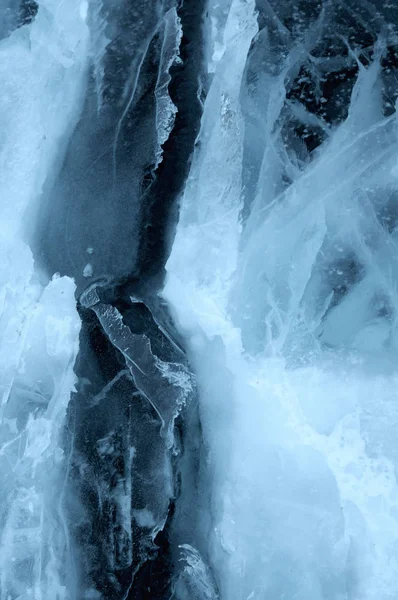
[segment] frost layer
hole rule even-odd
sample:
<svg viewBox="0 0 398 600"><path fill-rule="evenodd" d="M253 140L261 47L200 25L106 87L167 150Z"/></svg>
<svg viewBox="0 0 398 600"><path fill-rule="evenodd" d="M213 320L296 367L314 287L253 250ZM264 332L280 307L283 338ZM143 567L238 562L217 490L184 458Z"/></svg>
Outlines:
<svg viewBox="0 0 398 600"><path fill-rule="evenodd" d="M361 54L360 42L353 48L337 9L330 5L314 16L313 4L289 22L289 3L261 3L259 16L251 0L235 0L209 4L209 71L214 74L204 109L201 132L181 206L180 220L170 259L164 293L188 342L201 393L201 416L213 484L212 505L213 530L208 549L223 600L287 598L291 600L386 600L395 598L398 573L398 489L396 475L398 448L395 437L397 422L397 198L398 191L397 126L392 85L382 67L395 38L391 28L381 28L370 55ZM345 88L339 88L340 100L321 92L325 73L345 73ZM362 11L356 2L348 2L350 10ZM362 14L361 28L372 16Z"/></svg>

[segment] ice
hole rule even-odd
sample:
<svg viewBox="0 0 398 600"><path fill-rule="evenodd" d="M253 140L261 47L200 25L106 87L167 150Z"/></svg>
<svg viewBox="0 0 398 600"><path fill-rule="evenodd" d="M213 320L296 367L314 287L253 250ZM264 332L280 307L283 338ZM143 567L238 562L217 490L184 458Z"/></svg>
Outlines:
<svg viewBox="0 0 398 600"><path fill-rule="evenodd" d="M9 600L67 598L65 560L69 544L69 535L63 508L64 475L67 467L61 446L67 406L75 383L73 367L78 348L80 324L74 297L75 286L70 278L55 276L44 286L46 278L36 266L27 240L33 232L36 212L43 185L53 177L71 129L76 124L84 89L89 32L79 12L81 3L73 1L66 6L55 0L43 0L34 19L18 29L0 42L0 69L2 85L0 104L0 217L2 225L0 233L0 332L0 470L1 480L0 503L0 597Z"/></svg>
<svg viewBox="0 0 398 600"><path fill-rule="evenodd" d="M18 6L4 0L0 26L0 423L0 600L71 600L156 595L161 584L177 600L396 600L398 571L398 403L398 308L397 11L391 3L272 0L209 0L200 23L202 2L83 0L42 0ZM180 209L161 300L156 297L171 233L175 199ZM75 281L54 271L76 276L81 324L76 305ZM171 327L163 302L168 304L179 334ZM203 111L198 138L196 125L200 107Z"/></svg>
<svg viewBox="0 0 398 600"><path fill-rule="evenodd" d="M397 185L396 170L397 116L386 103L384 72L387 50L396 38L393 29L380 29L371 58L364 59L362 40L349 15L362 15L361 26L366 29L373 13L351 1L347 9L328 5L317 14L304 2L294 17L292 3L257 3L258 19L251 1L237 0L221 7L210 2L211 22L208 35L209 69L213 74L189 178L182 200L180 216L163 293L186 340L197 377L204 442L207 449L212 527L207 547L221 597L226 600L285 598L292 600L395 600L398 571L398 504L396 427L397 289ZM337 87L341 98L331 95L323 79L341 71L345 86ZM205 488L198 490L203 503L208 496Z"/></svg>
<svg viewBox="0 0 398 600"><path fill-rule="evenodd" d="M173 593L175 598L179 600L217 600L217 593L214 581L208 568L197 550L188 544L182 544L180 547L180 556L179 560L181 571L175 582Z"/></svg>
<svg viewBox="0 0 398 600"><path fill-rule="evenodd" d="M95 588L105 595L127 597L130 588L138 587L146 569L150 569L151 584L155 589L157 578L164 581L168 575L168 556L164 556L158 548L164 538L171 545L171 537L165 529L174 512L173 503L179 492L181 475L176 472L182 451L180 430L174 427L177 418L181 428L182 417L195 394L195 380L187 366L183 352L157 323L148 307L137 297L132 295L122 303L114 298L114 289L104 280L97 280L80 297L81 306L92 311L90 329L97 328L106 342L107 354L106 369L115 369L117 373L95 396L85 392L83 385L74 399L76 414L76 436L71 461L76 474L69 488L69 506L73 521L72 527L79 567L79 589ZM87 360L80 372L91 379L94 370ZM94 339L96 343L102 338L97 334ZM104 375L100 372L100 382L104 381Z"/></svg>
<svg viewBox="0 0 398 600"><path fill-rule="evenodd" d="M162 435L165 439L167 448L172 449L174 442L173 433L174 421L189 400L194 390L194 380L192 375L185 364L164 361L153 353L150 338L145 334L134 334L123 321L122 315L114 306L106 304L100 301L100 297L95 284L82 294L81 301L83 305L93 309L110 341L124 356L126 364L132 375L137 388L150 403L156 411L162 422Z"/></svg>
<svg viewBox="0 0 398 600"><path fill-rule="evenodd" d="M11 0L4 0L2 3L2 10L0 18L0 39L8 36L18 25L19 17L18 12L19 6L15 8L15 3Z"/></svg>
<svg viewBox="0 0 398 600"><path fill-rule="evenodd" d="M106 35L107 22L102 13L103 9L103 1L92 3L82 2L80 6L80 12L82 19L89 23L90 31L90 57L92 65L95 83L95 87L98 113L100 113L103 106L104 78L105 69L104 60L106 49L111 40Z"/></svg>
<svg viewBox="0 0 398 600"><path fill-rule="evenodd" d="M164 527L173 491L173 480L169 454L165 448L165 440L160 435L161 423L148 401L134 386L130 372L124 368L87 406L81 389L74 397L71 408L76 417L72 427L73 445L71 451L69 484L66 492L72 549L72 555L77 573L76 598L89 598L95 589L99 597L126 597L133 582L133 576L156 551L154 540L156 536ZM90 376L93 369L89 367L82 372Z"/></svg>
<svg viewBox="0 0 398 600"><path fill-rule="evenodd" d="M162 150L161 148L168 138L174 125L175 116L177 109L169 96L168 87L171 80L170 70L173 64L177 62L182 35L182 31L180 21L175 8L171 8L165 15L160 29L163 37L162 41L158 71L158 75L154 93L156 100L156 128L159 148L155 165L155 170L162 159Z"/></svg>
<svg viewBox="0 0 398 600"><path fill-rule="evenodd" d="M1 447L0 454L2 480L1 497L1 548L0 552L1 574L1 594L6 598L27 598L31 594L38 598L56 597L67 598L62 578L65 574L59 562L64 559L68 544L68 534L63 508L63 452L60 446L66 411L75 380L73 365L77 352L80 321L75 309L73 281L66 278L55 278L44 290L36 302L25 308L26 318L20 321L16 340L4 339L10 349L21 339L18 360L13 365L7 364L9 376L8 391L3 397L0 426ZM3 355L7 348L2 343ZM2 371L3 382L6 372Z"/></svg>
<svg viewBox="0 0 398 600"><path fill-rule="evenodd" d="M184 277L195 286L195 280L191 276L191 265L197 273L198 284L208 285L218 297L225 295L228 280L236 268L238 238L236 234L239 221L240 199L240 173L236 166L242 161L242 147L243 125L239 103L239 88L250 43L257 30L257 25L254 12L254 4L250 3L233 2L224 31L224 38L227 49L221 59L206 101L206 107L202 121L201 137L206 138L206 152L199 152L194 157L194 162L184 195L186 199L180 219L181 224L187 232L180 248L181 238L178 234L170 261L170 270L178 268L177 263L181 262L180 277ZM201 294L198 289L192 292L192 301L195 301L195 293ZM220 201L214 202L214 197Z"/></svg>
<svg viewBox="0 0 398 600"><path fill-rule="evenodd" d="M1 134L0 167L1 171L3 236L13 237L20 228L22 218L28 206L34 215L34 199L39 196L44 182L55 162L54 157L62 156L62 145L69 127L75 124L79 111L82 97L88 41L88 30L78 13L80 2L73 2L69 11L60 10L56 0L48 0L40 4L40 9L33 23L18 29L0 43L0 72L3 88L0 103L0 119ZM20 177L23 169L24 177Z"/></svg>
<svg viewBox="0 0 398 600"><path fill-rule="evenodd" d="M87 263L84 268L83 271L83 277L87 278L92 277L93 273L93 267L91 263Z"/></svg>

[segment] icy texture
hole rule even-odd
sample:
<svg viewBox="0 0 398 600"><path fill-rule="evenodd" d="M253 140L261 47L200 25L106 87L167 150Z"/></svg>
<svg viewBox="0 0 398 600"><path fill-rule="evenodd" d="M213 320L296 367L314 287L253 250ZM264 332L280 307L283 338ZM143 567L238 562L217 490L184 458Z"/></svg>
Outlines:
<svg viewBox="0 0 398 600"><path fill-rule="evenodd" d="M40 284L30 249L25 241L24 232L30 231L44 182L52 176L70 128L74 126L80 105L88 41L88 29L81 15L82 2L70 2L67 7L59 1L43 0L33 22L17 29L0 43L0 71L2 86L0 101L0 218L1 222L0 243L0 463L1 488L0 495L0 598L6 600L67 598L64 563L69 543L63 508L63 474L66 468L63 453L60 447L66 411L75 380L73 366L77 351L80 323L75 306L74 294L75 286L71 279L55 277L45 288Z"/></svg>
<svg viewBox="0 0 398 600"><path fill-rule="evenodd" d="M80 297L81 305L93 311L93 320L108 344L108 358L100 382L109 368L118 369L117 374L94 397L90 392L99 370L88 355L82 343L79 370L88 379L85 385L80 380L80 389L74 401L76 413L71 464L74 472L69 491L69 503L76 545L76 561L79 565L79 589L83 598L90 598L90 591L97 590L103 599L126 598L130 588L140 595L144 570L156 571L149 583L156 589L157 579L167 581L170 576L166 555L162 555L155 540L158 533L164 530L179 485L174 468L181 451L179 435L175 436L174 427L175 421L189 404L195 390L194 379L187 367L184 354L153 318L148 308L134 296L119 309L111 304L112 290L107 288L104 281L89 287ZM157 567L150 566L155 558ZM112 354L118 359L112 364Z"/></svg>
<svg viewBox="0 0 398 600"><path fill-rule="evenodd" d="M155 87L156 109L156 129L160 148L168 138L173 127L177 110L169 95L168 87L171 80L170 69L177 60L182 33L180 21L175 8L171 8L166 14L162 23L161 28L162 39L157 81ZM155 169L162 159L162 151L159 149L155 165Z"/></svg>
<svg viewBox="0 0 398 600"><path fill-rule="evenodd" d="M60 444L67 406L75 380L73 365L77 352L80 323L74 304L74 285L68 278L53 279L36 300L29 295L29 283L22 302L16 305L14 317L7 322L2 335L2 400L0 426L0 464L2 483L0 497L1 550L0 555L0 598L67 598L63 563L68 549L68 530L63 508L63 484L64 459ZM5 304L18 299L16 288L13 293L7 289ZM2 310L2 321L7 318L7 311Z"/></svg>
<svg viewBox="0 0 398 600"><path fill-rule="evenodd" d="M152 352L151 341L146 334L135 334L124 324L122 316L116 307L101 302L95 286L86 290L80 301L86 306L93 309L110 341L123 355L137 388L152 405L162 422L162 433L165 438L168 449L173 447L173 429L175 419L186 404L194 389L192 376L184 364L163 361Z"/></svg>
<svg viewBox="0 0 398 600"><path fill-rule="evenodd" d="M397 395L397 209L398 185L396 95L386 58L397 38L391 25L393 8L386 4L384 16L369 5L347 2L347 10L338 4L299 3L259 2L259 16L253 0L233 0L209 5L208 69L214 74L204 108L201 132L181 205L180 222L167 268L168 274L164 293L186 338L198 378L201 416L212 482L211 505L213 526L208 548L222 599L229 600L286 598L290 600L395 600L398 574ZM344 75L327 89L325 76Z"/></svg>
<svg viewBox="0 0 398 600"><path fill-rule="evenodd" d="M32 211L46 178L50 173L68 130L76 121L84 88L83 84L88 41L88 29L80 14L80 6L85 3L74 1L68 10L59 8L57 0L42 0L37 17L32 24L17 29L10 37L3 40L0 44L2 93L0 100L0 123L1 135L0 172L2 191L2 216L3 220L2 235L10 238L19 232L23 216L28 207Z"/></svg>
<svg viewBox="0 0 398 600"><path fill-rule="evenodd" d="M178 561L182 564L182 572L176 580L174 587L174 597L178 600L217 600L217 594L212 576L199 554L193 547L187 544L184 544L180 546L181 556Z"/></svg>
<svg viewBox="0 0 398 600"><path fill-rule="evenodd" d="M165 450L164 440L160 435L160 422L147 399L136 390L128 370L124 369L92 399L91 406L81 406L85 396L81 394L74 398L72 408L75 415L73 426L73 446L68 491L68 512L75 565L78 583L76 593L77 598L101 597L105 599L126 598L131 585L135 585L134 576L145 561L154 556L155 552L154 538L165 525L170 499L173 494L173 480L169 454Z"/></svg>
<svg viewBox="0 0 398 600"><path fill-rule="evenodd" d="M129 93L123 113L117 125L113 151L114 169L114 174L116 178L117 164L117 150L124 121L142 93L140 78L145 70L145 63L153 51L153 46L159 46L156 50L159 54L157 68L157 74L154 92L156 107L155 125L156 129L157 142L155 170L162 159L162 146L168 138L173 127L177 109L169 95L168 87L171 80L170 69L177 59L182 35L180 20L177 14L176 8L172 7L159 20L152 29L148 30L143 37L142 47L135 51L128 81L124 94L127 97L127 89ZM152 19L148 19L149 23L147 24L145 19L141 17L137 30L143 28L143 24L150 27ZM154 15L158 16L160 10L164 10L164 6L155 11L156 3L152 8Z"/></svg>

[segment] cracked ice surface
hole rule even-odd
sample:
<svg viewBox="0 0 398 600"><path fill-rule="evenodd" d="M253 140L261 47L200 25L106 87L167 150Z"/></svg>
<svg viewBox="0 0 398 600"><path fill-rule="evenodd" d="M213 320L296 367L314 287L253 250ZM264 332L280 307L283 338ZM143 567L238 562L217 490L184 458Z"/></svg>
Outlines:
<svg viewBox="0 0 398 600"><path fill-rule="evenodd" d="M326 4L315 19L307 2L306 18L286 27L290 4L233 0L209 5L208 61L213 77L205 104L198 145L183 198L175 242L167 266L168 275L164 292L186 337L197 376L204 436L208 449L212 486L212 534L209 543L211 561L222 597L229 600L276 598L303 600L395 600L398 572L397 397L397 267L398 245L396 224L397 178L397 121L382 65L389 48L397 43L394 29L381 27L369 60L351 45L335 5ZM355 76L351 89L344 88L348 111L343 115L338 101L321 96L320 89L326 67L331 72L349 64ZM316 82L313 102L295 92L294 85L304 86L306 80ZM350 10L358 17L362 9L356 2L348 2L346 20ZM327 54L336 27L336 51ZM317 136L316 150L309 149L309 135Z"/></svg>
<svg viewBox="0 0 398 600"><path fill-rule="evenodd" d="M52 177L66 136L75 122L80 103L89 32L80 14L81 2L72 2L66 7L52 0L42 0L38 16L33 23L19 28L0 42L0 68L2 87L0 102L0 216L2 224L0 236L1 259L0 274L0 466L1 473L0 510L0 598L10 600L33 598L66 598L64 562L68 536L62 505L65 462L60 443L67 407L75 380L73 365L77 353L80 322L75 306L73 281L66 277L54 277L46 286L41 283L26 239L31 231L38 200L46 180Z"/></svg>
<svg viewBox="0 0 398 600"><path fill-rule="evenodd" d="M356 0L183 0L40 0L2 1L0 20L0 407L0 600L79 600L83 598L177 600L396 600L398 571L397 399L397 183L398 12L393 3ZM163 299L158 297L170 248Z"/></svg>
<svg viewBox="0 0 398 600"><path fill-rule="evenodd" d="M174 422L179 413L189 400L190 396L194 391L194 383L192 375L184 364L172 362L165 362L153 353L150 338L143 334L137 335L132 333L128 326L124 325L122 316L117 308L101 303L95 288L86 290L80 301L93 309L110 341L123 355L138 390L146 397L157 413L162 423L161 437L165 437L168 449L173 447L173 434Z"/></svg>

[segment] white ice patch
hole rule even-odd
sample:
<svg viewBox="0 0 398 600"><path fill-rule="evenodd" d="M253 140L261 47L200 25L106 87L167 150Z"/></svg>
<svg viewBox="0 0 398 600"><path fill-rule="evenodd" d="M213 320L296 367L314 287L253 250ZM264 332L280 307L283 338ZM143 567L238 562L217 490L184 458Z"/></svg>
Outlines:
<svg viewBox="0 0 398 600"><path fill-rule="evenodd" d="M82 20L85 21L87 20L89 6L87 0L84 0L80 5L80 15Z"/></svg>
<svg viewBox="0 0 398 600"><path fill-rule="evenodd" d="M0 262L0 472L2 485L0 491L0 594L2 598L68 599L65 583L69 535L63 510L64 462L61 441L67 408L75 382L73 367L78 348L80 322L74 297L75 285L70 278L55 276L44 289L35 271L32 253L24 239L27 223L33 229L38 201L45 181L54 177L58 159L79 114L84 89L89 31L79 15L80 2L73 0L67 3L56 0L40 0L38 13L32 23L16 30L0 43L0 76L2 84L0 104Z"/></svg>
<svg viewBox="0 0 398 600"><path fill-rule="evenodd" d="M382 117L380 88L380 46L376 47L374 62L367 68L361 67L352 95L348 118L332 131L311 161L301 165L288 156L280 134L286 70L297 58L297 47L282 57L275 73L264 79L257 117L264 132L264 147L251 150L262 154L260 176L243 223L239 216L242 204L243 133L255 102L243 106L244 68L249 47L257 28L253 2L234 0L224 23L212 4L213 52L210 62L215 75L204 107L200 139L182 201L180 221L167 269L167 282L163 292L188 343L198 381L202 426L211 466L213 531L209 541L210 562L218 575L222 600L281 598L300 600L396 600L398 572L397 395L398 236L394 225L381 223L379 215L394 211L398 189L396 177L397 117Z"/></svg>
<svg viewBox="0 0 398 600"><path fill-rule="evenodd" d="M3 338L1 348L2 363L6 365L0 379L4 390L0 412L0 468L3 483L0 495L3 516L0 521L0 587L11 594L21 589L34 589L44 597L51 597L60 586L60 561L65 559L63 552L66 547L68 535L62 504L63 482L60 473L64 457L60 445L67 407L75 381L73 366L77 352L80 321L75 306L73 282L67 278L56 278L43 291L40 296L28 306L14 305L20 315L18 337L13 341ZM28 562L32 565L30 570L21 567ZM8 426L14 420L16 427ZM66 598L64 589L60 598Z"/></svg>
<svg viewBox="0 0 398 600"><path fill-rule="evenodd" d="M156 128L159 147L155 167L156 168L162 160L162 146L167 140L174 126L175 116L177 112L177 108L171 99L168 91L168 87L171 80L170 70L172 66L179 58L179 50L182 37L182 29L179 17L175 8L172 8L165 14L163 23L160 29L161 36L163 36L158 69L158 75L155 88L156 108Z"/></svg>
<svg viewBox="0 0 398 600"><path fill-rule="evenodd" d="M93 267L91 263L87 263L84 268L83 271L83 275L85 278L92 277L93 273Z"/></svg>
<svg viewBox="0 0 398 600"><path fill-rule="evenodd" d="M157 524L152 513L148 509L144 508L139 510L137 509L132 511L132 515L140 527L152 528Z"/></svg>
<svg viewBox="0 0 398 600"><path fill-rule="evenodd" d="M74 124L79 112L84 88L88 41L88 28L77 16L79 3L75 0L66 4L50 0L40 3L40 9L32 24L14 31L11 36L0 42L0 78L2 82L2 92L0 100L0 169L2 237L12 238L20 229L23 216L28 206L30 211L35 214L34 205L40 194L44 182L54 164L70 125Z"/></svg>

